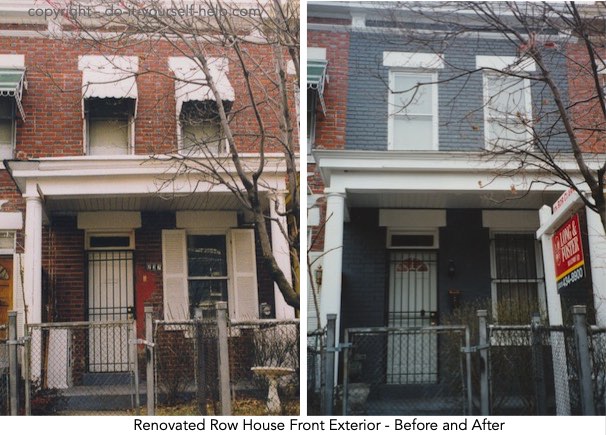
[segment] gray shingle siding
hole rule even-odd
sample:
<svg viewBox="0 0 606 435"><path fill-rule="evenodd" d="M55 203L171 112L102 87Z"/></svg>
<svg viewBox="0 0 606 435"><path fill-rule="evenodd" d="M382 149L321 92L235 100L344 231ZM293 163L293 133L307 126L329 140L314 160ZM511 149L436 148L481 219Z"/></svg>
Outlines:
<svg viewBox="0 0 606 435"><path fill-rule="evenodd" d="M436 48L435 52L444 52L445 68L439 71L439 81L445 81L438 86L439 149L447 151L472 151L484 148L483 73L479 72L454 79L460 72L476 70L476 55L516 56L516 49L506 40L462 38L449 45L445 50ZM350 38L348 108L347 112L346 149L386 150L388 138L388 91L389 69L383 65L383 51L431 52L430 48L397 42L380 34L353 32ZM551 93L543 82L534 82L532 86L533 104L533 117L542 116L556 110ZM545 51L545 58L565 97L567 93L566 66L564 57L556 50ZM550 145L559 149L567 149L567 138L560 133L549 138ZM541 123L540 130L544 131L558 119L552 115ZM559 124L557 132L562 133Z"/></svg>

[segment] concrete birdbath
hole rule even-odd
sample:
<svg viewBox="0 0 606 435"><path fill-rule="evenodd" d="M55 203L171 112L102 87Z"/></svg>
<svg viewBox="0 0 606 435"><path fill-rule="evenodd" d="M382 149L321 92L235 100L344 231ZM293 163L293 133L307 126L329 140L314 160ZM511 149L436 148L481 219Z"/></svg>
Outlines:
<svg viewBox="0 0 606 435"><path fill-rule="evenodd" d="M286 375L294 373L296 371L292 368L278 367L265 366L261 367L252 367L251 370L256 374L264 377L268 379L269 385L267 404L268 411L272 415L276 415L281 413L281 405L278 393L278 379Z"/></svg>

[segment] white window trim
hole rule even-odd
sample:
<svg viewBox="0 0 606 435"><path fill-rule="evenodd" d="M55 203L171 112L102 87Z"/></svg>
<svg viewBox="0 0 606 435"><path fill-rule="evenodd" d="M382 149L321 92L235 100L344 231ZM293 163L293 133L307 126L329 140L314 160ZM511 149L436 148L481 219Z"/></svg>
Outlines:
<svg viewBox="0 0 606 435"><path fill-rule="evenodd" d="M87 230L85 234L85 250L98 251L125 250L134 250L136 245L135 244L135 234L134 230L114 231L89 231ZM123 237L129 237L129 246L125 247L110 246L106 247L90 247L90 241L91 237L116 237L114 236Z"/></svg>
<svg viewBox="0 0 606 435"><path fill-rule="evenodd" d="M390 67L431 70L444 68L443 54L428 53L400 52L384 51L383 54L383 66Z"/></svg>
<svg viewBox="0 0 606 435"><path fill-rule="evenodd" d="M491 285L491 295L493 319L498 322L497 313L497 285L499 280L496 276L496 255L495 236L498 234L505 234L509 235L516 234L529 234L534 237L535 232L531 231L495 230L491 229L489 233L490 241L490 263ZM520 280L520 282L537 282L537 296L540 309L542 313L547 313L547 302L546 297L544 269L540 242L535 238L534 242L535 250L535 265L537 273L537 278L533 280Z"/></svg>
<svg viewBox="0 0 606 435"><path fill-rule="evenodd" d="M436 71L420 70L415 70L398 68L394 68L389 70L388 126L388 150L395 150L393 137L394 131L394 109L396 106L395 102L396 94L390 91L395 88L395 76L401 74L414 76L422 74L431 76L432 85L422 85L432 87L432 147L429 149L421 149L401 150L404 151L437 151L439 148L439 141L438 96L438 84L437 86L438 75Z"/></svg>
<svg viewBox="0 0 606 435"><path fill-rule="evenodd" d="M489 120L489 104L490 98L488 94L488 84L490 80L490 77L501 75L507 76L507 74L494 71L485 71L483 74L483 105L484 127L484 135L485 149L490 150L495 150L494 144L491 144L489 140L490 123L494 121ZM529 126L527 127L526 136L527 146L529 149L533 146L531 142L532 136L530 129L532 126L532 94L529 80L520 78L523 82L525 102L525 112L526 116L529 121Z"/></svg>
<svg viewBox="0 0 606 435"><path fill-rule="evenodd" d="M496 70L495 72L508 70L513 73L520 73L525 72L527 73L536 71L536 64L534 60L530 58L520 59L519 57L511 56L476 56L476 68L483 69Z"/></svg>

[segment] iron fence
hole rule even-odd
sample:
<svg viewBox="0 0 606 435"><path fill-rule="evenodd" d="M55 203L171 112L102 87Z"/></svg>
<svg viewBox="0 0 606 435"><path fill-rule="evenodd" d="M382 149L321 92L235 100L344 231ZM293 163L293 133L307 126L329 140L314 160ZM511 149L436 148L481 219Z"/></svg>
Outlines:
<svg viewBox="0 0 606 435"><path fill-rule="evenodd" d="M29 404L32 415L70 414L124 414L133 413L139 408L139 383L137 357L134 342L136 328L134 321L106 321L104 322L84 322L52 323L28 325L23 358L24 377L27 383L25 387L25 401L29 393Z"/></svg>
<svg viewBox="0 0 606 435"><path fill-rule="evenodd" d="M469 353L460 351L469 347L469 334L465 327L445 326L415 328L357 328L345 330L345 341L347 345L344 356L343 384L337 395L343 414L398 415L465 415L470 413L471 400L470 391L471 387Z"/></svg>

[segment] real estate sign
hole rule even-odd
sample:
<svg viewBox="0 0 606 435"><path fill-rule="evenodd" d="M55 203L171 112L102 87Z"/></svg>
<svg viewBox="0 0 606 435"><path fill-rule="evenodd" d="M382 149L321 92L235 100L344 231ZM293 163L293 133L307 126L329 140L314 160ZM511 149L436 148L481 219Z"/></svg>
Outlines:
<svg viewBox="0 0 606 435"><path fill-rule="evenodd" d="M581 233L579 223L579 215L577 213L564 223L554 234L552 239L554 258L557 287L558 292L559 292L585 276L585 262L583 253Z"/></svg>

